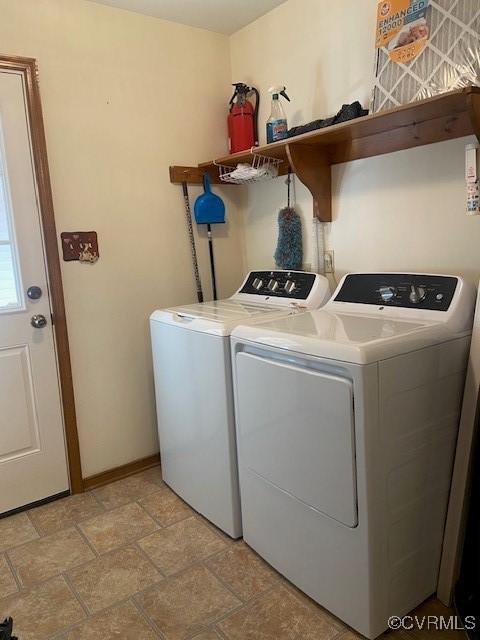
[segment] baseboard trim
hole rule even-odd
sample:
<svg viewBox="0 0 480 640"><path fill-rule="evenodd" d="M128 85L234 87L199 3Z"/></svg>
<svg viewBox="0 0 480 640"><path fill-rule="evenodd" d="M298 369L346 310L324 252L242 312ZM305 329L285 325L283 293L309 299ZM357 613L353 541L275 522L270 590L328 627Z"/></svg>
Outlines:
<svg viewBox="0 0 480 640"><path fill-rule="evenodd" d="M153 455L140 459L131 462L96 474L83 479L83 485L84 491L93 489L127 477L137 473L159 465L160 463L160 455L158 453Z"/></svg>

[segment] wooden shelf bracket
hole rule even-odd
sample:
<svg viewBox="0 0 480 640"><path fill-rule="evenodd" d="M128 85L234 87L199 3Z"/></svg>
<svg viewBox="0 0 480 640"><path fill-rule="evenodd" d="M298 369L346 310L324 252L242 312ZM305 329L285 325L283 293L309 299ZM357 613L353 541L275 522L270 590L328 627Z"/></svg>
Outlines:
<svg viewBox="0 0 480 640"><path fill-rule="evenodd" d="M328 152L328 148L310 144L295 144L294 142L286 144L286 151L292 172L294 172L302 183L308 188L312 195L313 199L313 215L323 222L329 222L332 220L331 201L331 166Z"/></svg>

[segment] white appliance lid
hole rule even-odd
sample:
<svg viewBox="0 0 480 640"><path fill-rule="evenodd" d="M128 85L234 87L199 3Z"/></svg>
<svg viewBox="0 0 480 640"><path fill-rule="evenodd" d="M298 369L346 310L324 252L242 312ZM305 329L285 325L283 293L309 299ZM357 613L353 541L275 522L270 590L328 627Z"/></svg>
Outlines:
<svg viewBox="0 0 480 640"><path fill-rule="evenodd" d="M151 316L151 320L186 328L190 330L224 336L230 335L233 328L240 324L249 324L285 316L296 312L295 307L286 307L264 304L256 304L249 302L240 302L229 299L225 300L186 305L168 309L155 311Z"/></svg>
<svg viewBox="0 0 480 640"><path fill-rule="evenodd" d="M399 320L387 317L381 318L363 315L336 314L322 310L316 310L289 317L280 318L252 326L239 325L232 333L233 337L242 339L258 344L270 346L299 353L354 363L365 364L383 359L440 341L446 337L445 326L441 323Z"/></svg>
<svg viewBox="0 0 480 640"><path fill-rule="evenodd" d="M431 276L420 274L354 274L352 287L352 273L343 278L328 304L321 310L307 312L290 318L281 318L262 323L254 327L238 326L233 332L232 336L256 343L305 354L354 363L366 364L470 333L474 298L472 289L459 278L445 276L448 280L443 281L441 276ZM410 280L415 283L421 283L426 292L425 297L413 303L410 288L403 285ZM392 287L396 292L394 298L382 300L388 282L403 284ZM437 297L441 293L445 293L445 297L439 299L444 310L436 309Z"/></svg>
<svg viewBox="0 0 480 640"><path fill-rule="evenodd" d="M328 281L323 275L306 272L274 270L276 271L252 271L248 273L240 288L231 298L223 300L191 304L155 311L151 316L151 322L162 322L195 331L221 336L228 336L236 325L243 323L254 323L295 313L301 310L318 308L328 300L330 289Z"/></svg>

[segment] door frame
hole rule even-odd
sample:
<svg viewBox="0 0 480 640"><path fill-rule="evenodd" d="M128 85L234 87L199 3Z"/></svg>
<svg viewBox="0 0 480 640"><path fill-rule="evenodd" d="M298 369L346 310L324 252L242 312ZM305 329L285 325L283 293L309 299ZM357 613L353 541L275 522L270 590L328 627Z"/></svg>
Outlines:
<svg viewBox="0 0 480 640"><path fill-rule="evenodd" d="M39 204L50 293L54 336L59 373L68 468L70 481L71 493L79 493L84 490L81 465L69 344L59 255L53 203L39 85L37 61L35 59L16 56L0 55L0 70L9 70L21 73L24 80L36 184Z"/></svg>

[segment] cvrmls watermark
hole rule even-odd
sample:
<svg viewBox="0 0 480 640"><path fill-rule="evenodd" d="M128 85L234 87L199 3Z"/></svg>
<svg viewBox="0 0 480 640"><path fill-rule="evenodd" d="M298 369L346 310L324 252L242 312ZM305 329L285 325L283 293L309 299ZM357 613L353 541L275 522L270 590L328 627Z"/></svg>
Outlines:
<svg viewBox="0 0 480 640"><path fill-rule="evenodd" d="M407 631L416 629L430 631L445 631L462 630L471 631L476 629L476 620L474 616L467 616L463 622L458 616L438 616L430 615L426 616L408 615L403 617L397 616L393 616L388 619L388 627L392 630L402 629Z"/></svg>

